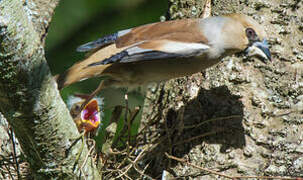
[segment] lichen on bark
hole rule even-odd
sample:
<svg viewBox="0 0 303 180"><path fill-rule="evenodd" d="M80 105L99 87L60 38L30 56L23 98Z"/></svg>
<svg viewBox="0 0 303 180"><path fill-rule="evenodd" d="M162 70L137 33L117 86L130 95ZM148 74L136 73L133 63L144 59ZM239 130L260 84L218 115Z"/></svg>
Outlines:
<svg viewBox="0 0 303 180"><path fill-rule="evenodd" d="M80 167L84 167L81 170L89 179L100 178L97 170L91 159L87 157L87 162L82 166L86 158L88 151L85 146L78 162L76 158L77 151L80 151L81 143L72 144L74 140L70 139L78 136L80 136L58 91L44 56L44 42L48 26L54 9L57 3L56 0L36 0L22 2L17 0L11 0L9 1L0 1L0 37L1 41L0 68L0 110L13 128L27 159L30 165L33 175L36 179L63 178L74 178L80 175ZM74 170L74 164L76 164L76 170Z"/></svg>

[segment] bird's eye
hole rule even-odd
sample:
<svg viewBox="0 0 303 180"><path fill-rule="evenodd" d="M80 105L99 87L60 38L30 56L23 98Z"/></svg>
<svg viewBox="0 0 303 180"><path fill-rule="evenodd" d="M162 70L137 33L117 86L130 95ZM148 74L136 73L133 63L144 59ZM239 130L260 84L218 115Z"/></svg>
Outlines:
<svg viewBox="0 0 303 180"><path fill-rule="evenodd" d="M247 39L254 40L256 39L256 35L255 31L251 28L247 28L246 31L246 36L249 38Z"/></svg>
<svg viewBox="0 0 303 180"><path fill-rule="evenodd" d="M80 105L75 105L75 110L78 111L80 110Z"/></svg>

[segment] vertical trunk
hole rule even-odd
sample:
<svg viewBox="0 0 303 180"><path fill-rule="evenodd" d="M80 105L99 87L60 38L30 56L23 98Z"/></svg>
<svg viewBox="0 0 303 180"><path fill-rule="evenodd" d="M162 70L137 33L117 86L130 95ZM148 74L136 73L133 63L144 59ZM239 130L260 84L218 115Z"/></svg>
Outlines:
<svg viewBox="0 0 303 180"><path fill-rule="evenodd" d="M187 159L194 164L219 171L231 175L260 175L303 176L303 73L303 6L301 1L285 1L281 0L267 1L251 0L253 1L213 0L212 14L217 15L227 13L243 13L252 16L264 26L270 40L273 62L265 63L257 59L245 59L241 56L226 57L223 62L203 72L187 77L176 79L151 88L148 92L143 112L143 120L152 124L149 129L164 129L161 137L169 137L164 141L160 142L155 149L156 157L152 158L151 174L161 174L163 169L170 169L176 177L190 176L194 177L203 176L202 171L180 163L170 163L165 156L164 152ZM170 18L177 18L198 17L205 1L181 0L172 0L169 12ZM206 174L202 179L216 179L214 175Z"/></svg>

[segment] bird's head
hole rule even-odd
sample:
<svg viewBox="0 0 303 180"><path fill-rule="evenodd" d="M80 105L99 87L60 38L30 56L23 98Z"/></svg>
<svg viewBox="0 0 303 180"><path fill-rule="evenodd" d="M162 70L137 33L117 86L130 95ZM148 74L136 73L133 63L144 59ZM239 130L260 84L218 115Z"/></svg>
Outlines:
<svg viewBox="0 0 303 180"><path fill-rule="evenodd" d="M79 132L83 130L83 129L87 132L95 132L98 128L101 122L102 118L102 112L99 110L102 108L103 104L103 99L97 97L93 99L86 104L82 110L81 107L84 102L89 96L90 95L82 94L76 94L73 96L69 96L67 103L70 110L70 113L75 122L77 127L78 127Z"/></svg>
<svg viewBox="0 0 303 180"><path fill-rule="evenodd" d="M224 41L225 46L232 50L239 51L243 51L249 56L257 56L263 58L267 60L271 60L271 55L268 44L266 38L266 34L262 26L255 21L251 17L241 14L230 14L225 16L226 18L226 23L222 26L222 30Z"/></svg>

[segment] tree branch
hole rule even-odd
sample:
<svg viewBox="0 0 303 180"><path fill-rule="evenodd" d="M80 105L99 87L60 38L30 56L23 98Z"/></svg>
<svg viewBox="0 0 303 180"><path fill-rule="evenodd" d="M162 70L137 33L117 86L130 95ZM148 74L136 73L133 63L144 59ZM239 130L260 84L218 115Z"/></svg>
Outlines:
<svg viewBox="0 0 303 180"><path fill-rule="evenodd" d="M73 172L73 166L76 161L75 154L79 151L80 147L78 143L71 147L71 138L79 135L66 107L61 98L51 74L44 56L44 38L52 13L57 1L53 0L46 1L40 0L22 2L18 0L0 0L0 96L0 109L12 127L30 164L32 172L37 179L48 179L52 176L57 178L64 177L70 177L79 175L80 171L80 167L84 161L88 151L86 146L81 154L77 172ZM94 177L98 179L99 175L89 157L83 169L84 175Z"/></svg>

